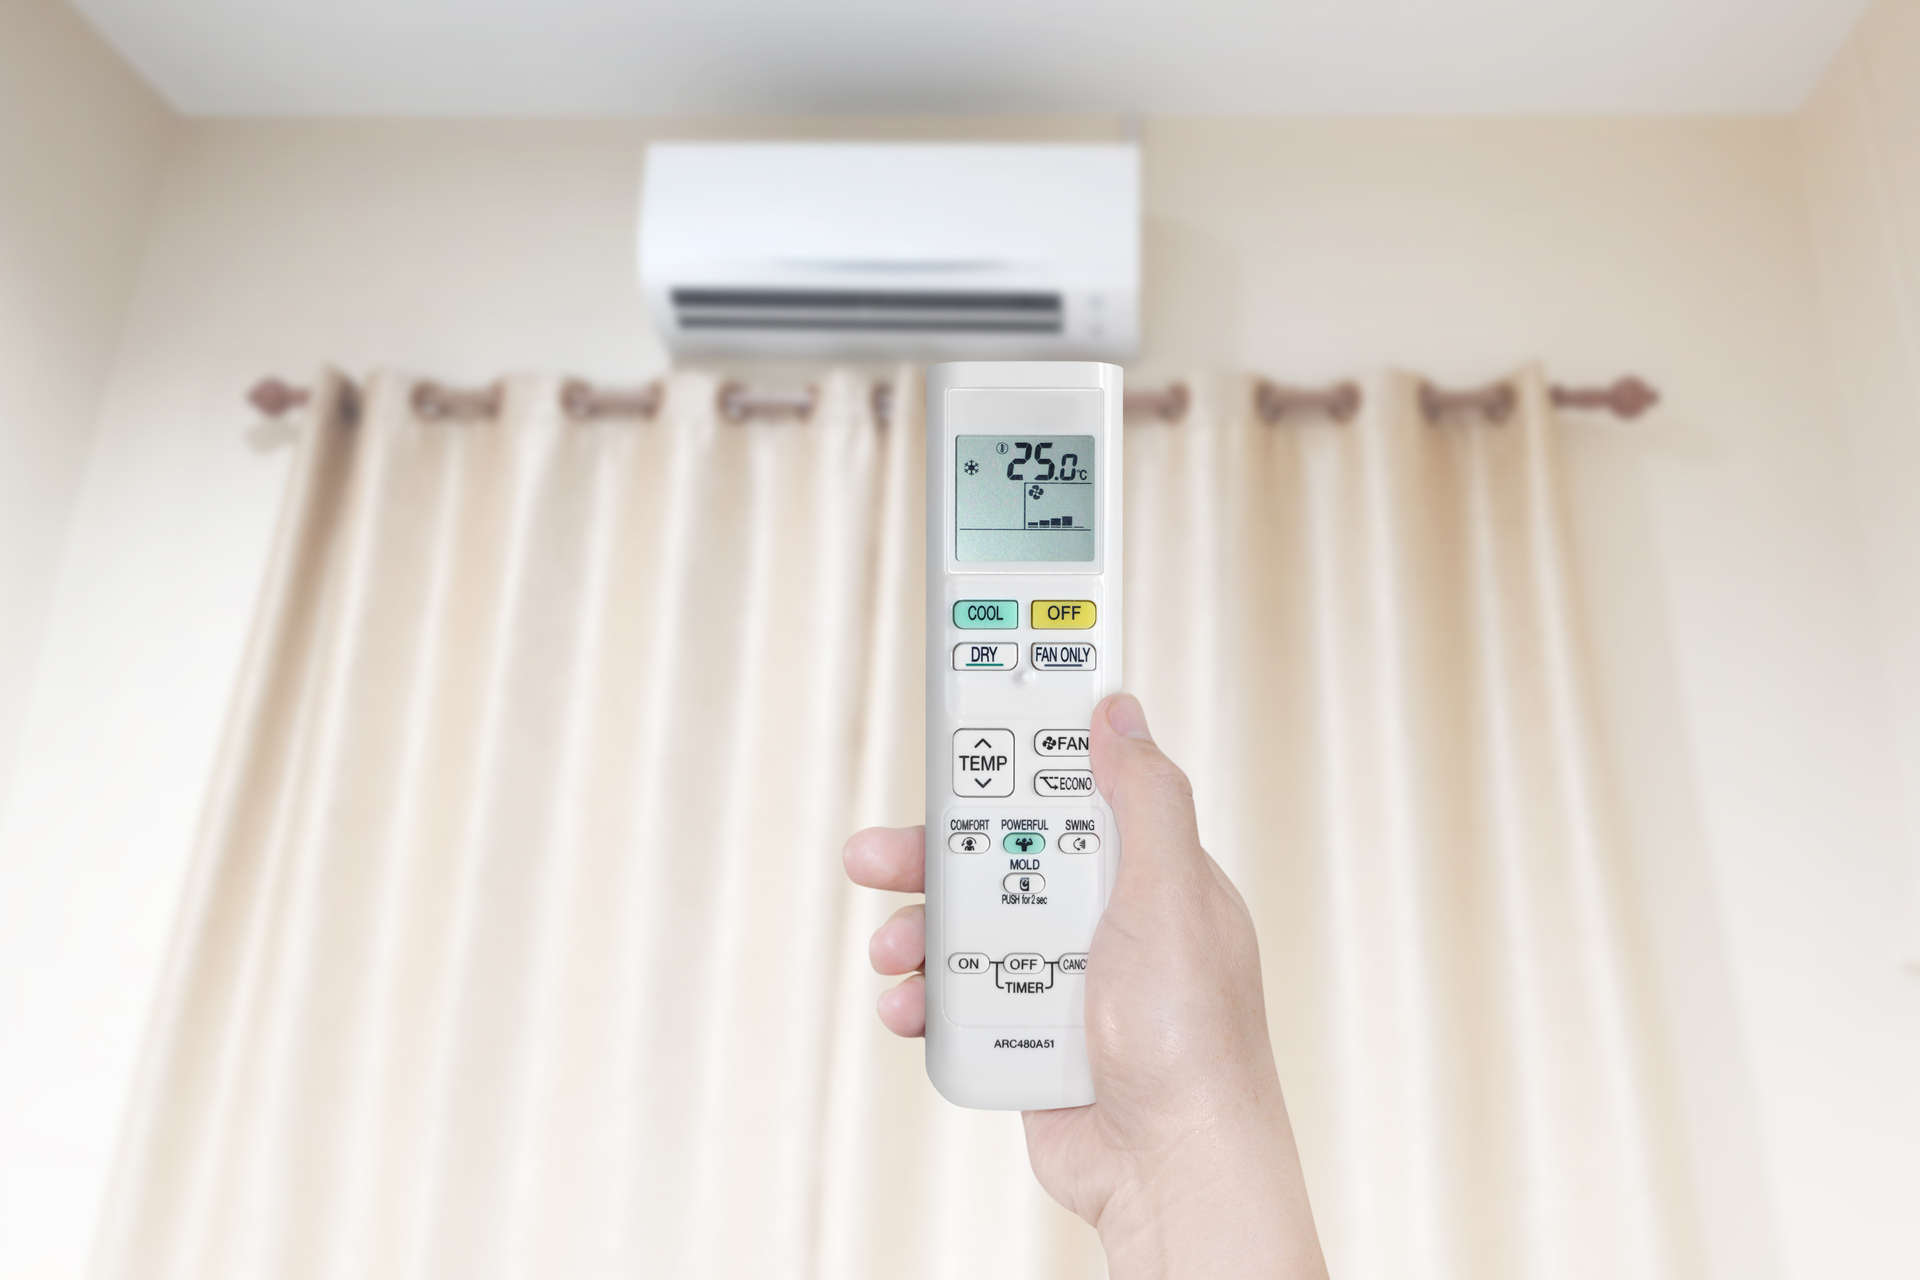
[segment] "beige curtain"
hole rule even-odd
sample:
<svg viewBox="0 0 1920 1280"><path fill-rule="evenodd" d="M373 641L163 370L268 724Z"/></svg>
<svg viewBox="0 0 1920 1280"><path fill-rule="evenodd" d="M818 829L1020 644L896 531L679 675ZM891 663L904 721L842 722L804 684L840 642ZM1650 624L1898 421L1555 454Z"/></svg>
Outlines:
<svg viewBox="0 0 1920 1280"><path fill-rule="evenodd" d="M345 384L326 379L307 430L99 1248L100 1277L1053 1277L1103 1274L1094 1236L1033 1186L1016 1117L951 1109L925 1083L917 1043L893 1042L874 1023L864 935L896 904L842 883L837 848L855 826L919 820L922 427L917 383L901 375L892 426L876 424L863 380L829 375L810 420L723 422L710 378L676 375L655 419L567 419L553 379L513 379L496 415L423 422L404 378L373 378L357 414ZM1260 924L1273 1024L1327 1251L1340 1277L1658 1276L1696 1271L1657 1046L1638 976L1585 678L1550 414L1530 373L1512 421L1422 424L1408 380L1381 378L1356 424L1252 422L1243 380L1200 381L1187 423L1129 429L1128 680L1196 782L1208 843L1244 888Z"/></svg>

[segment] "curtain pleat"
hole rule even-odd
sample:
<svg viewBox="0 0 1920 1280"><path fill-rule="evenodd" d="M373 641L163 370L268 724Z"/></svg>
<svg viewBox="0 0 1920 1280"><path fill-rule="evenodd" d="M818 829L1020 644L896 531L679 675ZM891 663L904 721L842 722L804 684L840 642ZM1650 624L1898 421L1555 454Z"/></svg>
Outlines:
<svg viewBox="0 0 1920 1280"><path fill-rule="evenodd" d="M891 426L875 422L866 379L832 373L809 419L723 421L711 377L675 374L653 419L568 419L554 379L512 378L489 418L421 420L407 378L323 379L302 444L96 1259L100 1277L1092 1277L1105 1273L1093 1234L1038 1191L1014 1116L952 1109L925 1083L919 1044L893 1040L874 1020L864 939L899 900L846 886L836 851L858 825L917 822L922 808L923 438L918 381L898 375ZM1698 1272L1662 1056L1639 962L1582 647L1552 417L1538 372L1525 371L1511 420L1424 423L1411 378L1376 378L1355 423L1256 421L1244 378L1196 378L1187 421L1128 428L1126 679L1195 783L1204 839L1242 888L1259 924L1272 1027L1333 1273L1382 1278L1667 1276Z"/></svg>
<svg viewBox="0 0 1920 1280"><path fill-rule="evenodd" d="M1544 380L1530 369L1513 379L1520 404L1508 421L1424 421L1412 377L1375 378L1356 422L1256 420L1245 379L1200 380L1187 422L1133 426L1128 437L1128 685L1145 699L1159 740L1193 775L1204 840L1243 889L1259 924L1271 1024L1332 1274L1359 1277L1581 1277L1695 1275L1701 1270L1661 1047L1622 876L1626 860L1608 803L1565 530L1564 489Z"/></svg>

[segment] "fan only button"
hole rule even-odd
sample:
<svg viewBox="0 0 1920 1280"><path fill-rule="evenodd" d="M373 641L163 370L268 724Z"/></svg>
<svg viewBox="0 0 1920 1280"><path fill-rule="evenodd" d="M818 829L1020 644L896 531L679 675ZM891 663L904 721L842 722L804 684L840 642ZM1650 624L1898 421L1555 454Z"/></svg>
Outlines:
<svg viewBox="0 0 1920 1280"><path fill-rule="evenodd" d="M1019 664L1020 646L1016 643L985 643L963 642L955 646L953 652L953 669L957 671L968 670L1011 670Z"/></svg>
<svg viewBox="0 0 1920 1280"><path fill-rule="evenodd" d="M1089 770L1042 770L1034 774L1034 788L1037 795L1048 797L1064 797L1083 798L1093 795L1095 791L1093 776Z"/></svg>
<svg viewBox="0 0 1920 1280"><path fill-rule="evenodd" d="M949 956L949 970L957 974L970 974L987 972L991 962L984 953L954 953Z"/></svg>
<svg viewBox="0 0 1920 1280"><path fill-rule="evenodd" d="M957 831L949 835L949 849L956 853L967 854L984 853L990 846L990 837L980 832Z"/></svg>
<svg viewBox="0 0 1920 1280"><path fill-rule="evenodd" d="M955 794L966 797L1006 797L1012 795L1015 783L1014 732L1006 729L962 729L954 735L953 784Z"/></svg>
<svg viewBox="0 0 1920 1280"><path fill-rule="evenodd" d="M1101 843L1097 834L1083 832L1068 832L1058 838L1057 847L1060 852L1070 854L1089 854L1098 852Z"/></svg>
<svg viewBox="0 0 1920 1280"><path fill-rule="evenodd" d="M1036 643L1031 644L1033 669L1044 671L1091 671L1097 669L1098 662L1096 646L1088 643Z"/></svg>
<svg viewBox="0 0 1920 1280"><path fill-rule="evenodd" d="M1003 883L1005 892L1011 894L1036 894L1042 892L1045 887L1044 877L1038 874L1029 872L1016 872L1006 876Z"/></svg>

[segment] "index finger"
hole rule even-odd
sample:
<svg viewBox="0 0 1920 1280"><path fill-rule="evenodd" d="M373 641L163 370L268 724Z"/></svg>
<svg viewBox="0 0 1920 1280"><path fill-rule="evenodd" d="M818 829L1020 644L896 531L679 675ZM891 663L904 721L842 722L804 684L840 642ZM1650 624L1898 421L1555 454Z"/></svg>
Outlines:
<svg viewBox="0 0 1920 1280"><path fill-rule="evenodd" d="M899 892L924 893L925 838L923 826L905 828L868 828L851 836L843 850L843 863L850 879L865 887Z"/></svg>

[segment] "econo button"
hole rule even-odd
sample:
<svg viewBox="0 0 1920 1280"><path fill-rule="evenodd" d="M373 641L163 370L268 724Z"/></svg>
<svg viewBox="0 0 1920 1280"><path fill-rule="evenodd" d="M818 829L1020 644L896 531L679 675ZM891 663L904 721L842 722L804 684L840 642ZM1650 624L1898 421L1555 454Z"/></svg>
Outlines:
<svg viewBox="0 0 1920 1280"><path fill-rule="evenodd" d="M1095 602L1086 600L1034 600L1031 605L1031 626L1035 629L1089 629L1095 625L1097 614Z"/></svg>
<svg viewBox="0 0 1920 1280"><path fill-rule="evenodd" d="M1014 600L961 600L954 603L952 614L953 623L956 628L965 630L988 629L1018 629L1018 602Z"/></svg>

